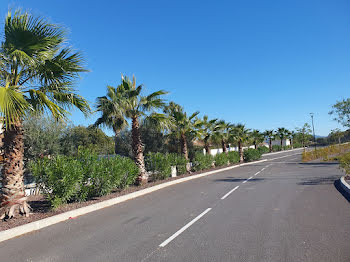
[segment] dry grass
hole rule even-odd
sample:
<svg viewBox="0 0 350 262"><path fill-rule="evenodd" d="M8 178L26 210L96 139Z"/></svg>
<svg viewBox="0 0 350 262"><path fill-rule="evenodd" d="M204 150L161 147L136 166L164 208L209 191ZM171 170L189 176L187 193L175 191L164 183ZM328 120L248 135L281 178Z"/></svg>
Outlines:
<svg viewBox="0 0 350 262"><path fill-rule="evenodd" d="M332 156L342 154L350 150L350 143L346 143L346 144L333 145L323 148L315 150L307 151L302 153L302 162L306 162L318 159L322 159L324 161L329 161Z"/></svg>

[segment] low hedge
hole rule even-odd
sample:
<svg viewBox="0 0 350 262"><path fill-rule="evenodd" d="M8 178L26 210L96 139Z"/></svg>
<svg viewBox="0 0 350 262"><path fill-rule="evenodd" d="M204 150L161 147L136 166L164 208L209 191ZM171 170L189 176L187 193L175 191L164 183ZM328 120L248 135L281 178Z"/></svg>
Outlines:
<svg viewBox="0 0 350 262"><path fill-rule="evenodd" d="M186 173L186 165L188 161L182 156L174 153L168 153L164 154L158 152L156 153L151 152L146 155L145 159L146 167L147 170L152 172L151 179L152 180L161 180L165 179L171 175L171 166L176 166L177 170L177 174L180 175Z"/></svg>
<svg viewBox="0 0 350 262"><path fill-rule="evenodd" d="M281 151L282 149L283 148L279 145L273 145L272 148L273 153L274 152Z"/></svg>
<svg viewBox="0 0 350 262"><path fill-rule="evenodd" d="M77 157L59 155L49 159L47 158L37 159L30 162L29 166L37 184L49 201L52 207L55 208L65 203L75 201L84 201L90 198L108 194L117 189L122 189L130 185L135 183L138 173L138 169L134 162L129 158L118 156L117 155L109 158L100 158L97 154L87 150L80 150Z"/></svg>
<svg viewBox="0 0 350 262"><path fill-rule="evenodd" d="M243 155L244 161L249 162L253 161L258 160L261 158L262 154L258 149L249 148L243 151Z"/></svg>
<svg viewBox="0 0 350 262"><path fill-rule="evenodd" d="M220 154L216 154L214 158L215 164L216 167L223 166L225 166L229 164L229 159L228 154L224 153L218 153Z"/></svg>
<svg viewBox="0 0 350 262"><path fill-rule="evenodd" d="M261 146L256 149L262 154L268 153L269 152L269 148L265 146Z"/></svg>
<svg viewBox="0 0 350 262"><path fill-rule="evenodd" d="M193 167L192 167L194 171L198 171L207 169L211 168L213 164L214 158L212 155L208 154L204 155L203 153L198 153L200 152L196 153L193 159Z"/></svg>
<svg viewBox="0 0 350 262"><path fill-rule="evenodd" d="M240 159L239 154L237 151L232 151L228 152L228 157L230 164L239 163Z"/></svg>

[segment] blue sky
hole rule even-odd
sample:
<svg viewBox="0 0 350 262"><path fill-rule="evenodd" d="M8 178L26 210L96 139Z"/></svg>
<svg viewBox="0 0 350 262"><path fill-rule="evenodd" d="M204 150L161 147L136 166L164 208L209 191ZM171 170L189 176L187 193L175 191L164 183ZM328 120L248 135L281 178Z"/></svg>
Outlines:
<svg viewBox="0 0 350 262"><path fill-rule="evenodd" d="M192 112L198 110L212 118L219 118L234 123L243 122L249 127L263 130L280 127L292 129L311 121L309 113L314 111L316 135L327 135L331 129L340 127L328 114L332 105L338 100L349 97L350 75L350 2L345 0L312 1L307 0L273 1L266 0L218 1L171 1L163 0L157 1L111 0L59 1L35 0L9 1L1 0L0 13L4 17L9 7L13 9L20 7L28 9L34 14L48 17L51 21L63 25L69 29L70 44L75 48L82 51L86 59L86 64L90 72L83 75L77 86L83 96L94 104L96 97L106 94L106 85L117 85L120 81L120 74L135 75L138 82L144 84L147 92L165 89L171 93L166 97L184 106L187 111ZM81 113L73 111L71 117L72 123L87 125L95 121L98 116L94 115L86 120Z"/></svg>

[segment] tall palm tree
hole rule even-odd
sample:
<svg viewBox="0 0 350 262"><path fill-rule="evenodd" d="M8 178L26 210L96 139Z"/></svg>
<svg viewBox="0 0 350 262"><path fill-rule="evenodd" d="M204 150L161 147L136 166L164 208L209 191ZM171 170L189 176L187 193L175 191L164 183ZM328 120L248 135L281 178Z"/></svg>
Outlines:
<svg viewBox="0 0 350 262"><path fill-rule="evenodd" d="M264 134L260 132L261 131L255 129L251 132L251 136L255 149L257 149L257 146L263 142L264 140Z"/></svg>
<svg viewBox="0 0 350 262"><path fill-rule="evenodd" d="M281 150L283 150L283 140L285 140L289 135L289 130L286 129L282 127L283 128L278 128L276 134L280 139L280 142Z"/></svg>
<svg viewBox="0 0 350 262"><path fill-rule="evenodd" d="M244 161L243 154L243 145L249 140L250 130L245 127L245 125L241 124L236 124L231 130L231 136L233 139L238 145L238 149L240 157L240 162L242 162Z"/></svg>
<svg viewBox="0 0 350 262"><path fill-rule="evenodd" d="M198 119L198 124L196 125L199 130L198 136L204 141L204 147L207 154L210 154L211 150L210 149L210 145L215 135L215 131L217 130L218 126L217 119L213 119L209 120L208 116L206 114L202 119Z"/></svg>
<svg viewBox="0 0 350 262"><path fill-rule="evenodd" d="M195 126L198 125L195 118L199 113L198 111L188 116L187 114L181 106L173 102L171 102L165 107L164 111L172 123L172 125L169 125L171 133L176 135L180 140L181 147L181 151L186 160L189 160L188 153L188 146L187 141L188 135L197 133Z"/></svg>
<svg viewBox="0 0 350 262"><path fill-rule="evenodd" d="M116 90L117 96L119 99L119 104L117 106L120 110L120 116L126 120L130 118L132 126L132 149L135 162L139 169L138 183L143 184L147 183L148 179L145 167L143 148L143 144L141 139L140 124L141 117L145 117L156 110L164 108L165 102L162 97L166 92L162 90L154 92L144 97L141 93L143 85L136 86L136 80L134 75L132 81L127 77L122 76L121 83ZM165 117L161 114L154 113L154 118L163 118Z"/></svg>
<svg viewBox="0 0 350 262"><path fill-rule="evenodd" d="M297 135L295 131L290 131L288 136L290 140L290 143L292 150L294 146L294 140L296 136Z"/></svg>
<svg viewBox="0 0 350 262"><path fill-rule="evenodd" d="M95 122L94 126L102 125L112 129L114 133L115 137L115 153L117 149L116 141L117 143L117 137L121 130L122 130L129 125L126 119L123 114L124 110L123 101L122 93L118 92L117 88L111 86L107 86L107 96L98 97L96 102L97 106L97 111L103 113Z"/></svg>
<svg viewBox="0 0 350 262"><path fill-rule="evenodd" d="M85 72L82 56L65 45L65 33L63 28L40 17L34 17L27 12L16 11L13 15L10 11L6 16L4 26L4 35L0 50L0 111L3 118L4 130L3 136L4 164L1 174L2 178L2 193L0 197L0 218L13 217L17 211L27 216L30 210L25 196L23 178L24 169L23 162L23 118L26 114L35 113L40 114L46 112L50 113L57 119L65 119L70 108L76 107L85 114L90 113L90 108L86 100L77 94L73 87L75 81L81 72Z"/></svg>
<svg viewBox="0 0 350 262"><path fill-rule="evenodd" d="M215 131L215 135L217 139L218 140L220 141L222 148L223 152L226 153L227 153L227 145L229 141L230 135L230 131L233 127L233 125L224 121L225 120L219 120L217 124L217 128Z"/></svg>
<svg viewBox="0 0 350 262"><path fill-rule="evenodd" d="M269 144L269 152L272 152L272 141L275 140L276 135L274 130L266 130L264 133L264 134L266 138L267 140L268 138Z"/></svg>

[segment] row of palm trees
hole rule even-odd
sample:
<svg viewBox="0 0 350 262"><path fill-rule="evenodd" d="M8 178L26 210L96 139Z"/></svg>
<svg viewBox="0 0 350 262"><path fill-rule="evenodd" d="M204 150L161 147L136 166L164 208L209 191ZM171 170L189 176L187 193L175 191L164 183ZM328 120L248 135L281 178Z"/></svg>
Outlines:
<svg viewBox="0 0 350 262"><path fill-rule="evenodd" d="M272 130L268 130L263 133L258 130L251 130L247 128L242 124L234 124L228 123L223 120L211 119L206 115L201 118L198 117L199 111L188 115L182 107L174 102L166 103L163 96L168 93L162 90L146 95L142 94L142 85L136 85L136 78L133 76L132 80L127 77L122 75L121 84L117 87L108 86L106 96L97 98L97 111L102 114L95 123L95 126L103 125L114 130L116 137L131 121L132 147L134 159L140 171L138 181L141 184L147 183L148 179L144 161L143 146L140 133L140 124L144 121L153 121L159 129L170 135L174 135L180 140L181 152L185 159L189 161L188 152L188 144L189 137L196 139L203 142L206 153L210 154L212 144L221 144L222 149L226 154L228 144L237 144L241 163L243 160L243 146L254 144L255 148L262 144L266 138L269 140L269 147L272 152L272 141L278 137L281 141L281 148L283 148L283 141L287 139L294 140L295 132L291 132L284 128L278 128L276 131Z"/></svg>
<svg viewBox="0 0 350 262"><path fill-rule="evenodd" d="M25 12L17 11L13 13L9 12L5 18L3 38L0 47L0 110L3 124L2 147L4 159L1 174L0 219L6 217L10 218L18 211L27 216L30 210L25 196L23 178L24 171L23 156L24 149L23 136L23 120L26 115L48 113L58 120L65 120L74 106L87 115L91 113L91 109L87 101L77 93L73 86L81 73L86 71L81 54L74 51L66 45L66 33L63 28L40 17L35 17ZM147 179L143 153L143 146L139 129L141 120L155 121L161 130L177 135L181 142L181 152L188 160L188 147L187 142L189 134L204 141L206 152L210 153L210 146L213 141L220 140L225 153L228 144L235 140L238 144L242 162L243 158L242 146L252 136L244 125L234 125L218 120L210 120L206 117L199 119L198 112L188 115L181 106L174 103L166 104L163 98L166 92L161 90L147 95L142 94L142 85L137 86L135 78L122 77L121 84L116 88L108 86L106 96L97 98L97 111L102 112L95 125L105 125L112 128L116 135L131 123L132 135L132 145L135 161L140 170L139 183L145 183ZM255 145L259 144L262 138L257 131L253 131ZM271 133L270 142L274 134Z"/></svg>

